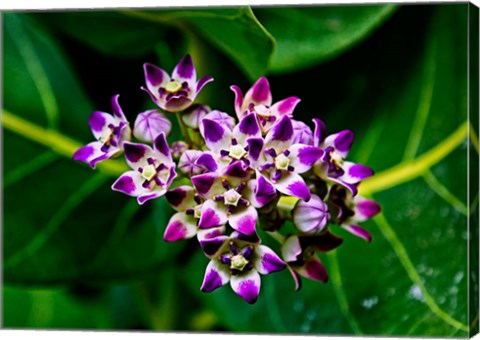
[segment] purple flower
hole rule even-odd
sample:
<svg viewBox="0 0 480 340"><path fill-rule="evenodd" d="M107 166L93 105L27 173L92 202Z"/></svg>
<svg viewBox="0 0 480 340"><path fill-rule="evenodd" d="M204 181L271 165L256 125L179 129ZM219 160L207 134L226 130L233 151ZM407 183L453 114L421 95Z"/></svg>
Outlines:
<svg viewBox="0 0 480 340"><path fill-rule="evenodd" d="M300 99L296 97L289 97L278 102L272 105L272 96L270 90L270 86L268 81L265 77L261 77L257 81L247 92L244 97L240 88L235 85L231 86L232 91L235 93L235 110L239 120L240 120L246 115L251 112L255 113L263 132L267 132L282 116L291 116Z"/></svg>
<svg viewBox="0 0 480 340"><path fill-rule="evenodd" d="M186 150L180 157L178 164L178 168L184 173L190 177L196 175L200 174L206 171L205 167L196 163L197 159L205 153L199 150Z"/></svg>
<svg viewBox="0 0 480 340"><path fill-rule="evenodd" d="M113 190L122 192L130 196L137 197L138 204L142 204L148 200L164 195L175 177L176 177L175 166L163 132L154 140L154 149L144 144L125 142L123 146L127 163L133 170L125 173L118 178L112 186Z"/></svg>
<svg viewBox="0 0 480 340"><path fill-rule="evenodd" d="M112 96L112 107L113 115L103 112L97 111L93 112L89 118L89 124L93 134L97 141L88 144L78 149L73 155L73 159L88 163L93 169L99 162L118 155L122 152L122 147L124 142L130 140L131 136L131 131L127 120L118 102L119 95Z"/></svg>
<svg viewBox="0 0 480 340"><path fill-rule="evenodd" d="M314 170L315 174L324 180L339 184L349 189L354 196L358 193L357 184L361 181L375 174L372 169L364 165L354 163L345 161L354 139L354 135L352 131L346 130L325 137L326 133L326 126L320 119L314 118L315 125L314 140L314 145L320 147L324 150L324 154L320 161L315 164Z"/></svg>
<svg viewBox="0 0 480 340"><path fill-rule="evenodd" d="M372 200L357 196L354 196L344 188L335 184L330 190L330 194L329 194L331 202L335 205L337 213L337 224L354 235L362 238L368 242L371 242L372 238L370 233L359 225L358 223L369 219L378 214L381 209L378 203Z"/></svg>
<svg viewBox="0 0 480 340"><path fill-rule="evenodd" d="M205 201L202 206L200 218L198 225L200 229L210 229L227 223L235 230L246 235L251 235L255 233L255 228L258 214L254 204L255 201L250 188L255 186L249 183L250 174L245 168L241 161L236 161L222 170L214 172L210 172L198 175L192 177L192 181L198 193Z"/></svg>
<svg viewBox="0 0 480 340"><path fill-rule="evenodd" d="M171 76L168 73L154 65L148 63L144 64L144 70L146 82L146 87L141 88L147 92L158 106L168 112L176 112L184 110L191 105L204 85L213 80L211 76L206 76L197 81L196 73L191 56L187 55L176 65Z"/></svg>
<svg viewBox="0 0 480 340"><path fill-rule="evenodd" d="M305 202L300 200L295 207L293 211L293 221L296 228L304 233L309 234L317 234L323 231L326 227L330 219L330 215L327 204L318 196L312 193L311 199L307 202Z"/></svg>
<svg viewBox="0 0 480 340"><path fill-rule="evenodd" d="M172 142L171 151L172 155L174 159L178 159L187 151L189 146L188 145L186 142L182 141L177 141L173 143Z"/></svg>
<svg viewBox="0 0 480 340"><path fill-rule="evenodd" d="M292 235L286 238L281 249L282 257L286 262L295 282L295 289L298 290L301 288L301 281L300 276L317 281L324 282L328 282L328 274L323 264L316 254L316 251L323 252L327 252L336 248L342 244L343 240L327 231L320 235Z"/></svg>
<svg viewBox="0 0 480 340"><path fill-rule="evenodd" d="M322 157L323 153L322 149L318 147L304 144L292 144L294 136L293 133L293 126L291 120L288 116L283 116L272 128L266 135L261 158L260 164L257 168L261 173L277 190L286 195L297 197L305 201L309 200L311 196L309 188L300 174L304 173L311 169L315 162Z"/></svg>
<svg viewBox="0 0 480 340"><path fill-rule="evenodd" d="M160 111L156 110L149 110L139 114L136 119L134 126L133 135L138 139L144 142L153 142L158 135L163 132L166 136L170 133L172 125L169 119L166 118Z"/></svg>
<svg viewBox="0 0 480 340"><path fill-rule="evenodd" d="M266 246L255 243L246 242L234 238L230 238L225 241L211 260L207 266L201 290L204 292L210 292L230 282L231 287L234 292L247 302L251 304L256 302L260 291L261 283L260 274L265 275L274 272L283 270L286 266L285 264L272 249Z"/></svg>

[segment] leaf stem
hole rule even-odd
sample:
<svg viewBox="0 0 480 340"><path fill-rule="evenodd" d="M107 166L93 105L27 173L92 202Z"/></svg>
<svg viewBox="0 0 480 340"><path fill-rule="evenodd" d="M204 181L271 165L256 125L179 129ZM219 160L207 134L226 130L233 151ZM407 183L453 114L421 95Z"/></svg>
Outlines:
<svg viewBox="0 0 480 340"><path fill-rule="evenodd" d="M182 118L181 116L183 112L176 112L176 114L177 120L181 130L183 137L184 135L185 141L186 143L190 145L191 143L191 139L187 128L183 122Z"/></svg>
<svg viewBox="0 0 480 340"><path fill-rule="evenodd" d="M268 235L269 235L280 244L283 244L285 239L285 237L277 231L267 231Z"/></svg>

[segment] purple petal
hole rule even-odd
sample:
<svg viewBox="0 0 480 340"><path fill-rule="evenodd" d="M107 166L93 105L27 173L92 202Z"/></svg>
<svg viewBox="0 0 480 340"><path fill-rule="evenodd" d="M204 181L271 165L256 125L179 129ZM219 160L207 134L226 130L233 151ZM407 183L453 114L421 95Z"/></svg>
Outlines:
<svg viewBox="0 0 480 340"><path fill-rule="evenodd" d="M342 181L350 184L356 184L365 179L369 177L375 175L372 169L364 165L347 162L343 162L342 168L345 172L343 176L339 177Z"/></svg>
<svg viewBox="0 0 480 340"><path fill-rule="evenodd" d="M204 118L201 123L200 128L203 137L208 148L213 151L218 152L222 149L229 149L231 141L231 132L229 132L221 125L215 121L208 119Z"/></svg>
<svg viewBox="0 0 480 340"><path fill-rule="evenodd" d="M197 234L198 239L201 247L204 253L208 257L214 257L217 253L229 239L229 237L224 235L218 234L217 230L219 230L223 233L225 228L223 226L220 228L215 228L203 230L199 230ZM213 234L218 236L209 236L201 235L205 233Z"/></svg>
<svg viewBox="0 0 480 340"><path fill-rule="evenodd" d="M204 152L196 161L195 164L201 166L205 167L209 172L213 172L217 170L218 166L218 165L212 154Z"/></svg>
<svg viewBox="0 0 480 340"><path fill-rule="evenodd" d="M368 231L361 227L357 225L351 224L353 225L342 225L343 228L353 234L365 240L370 243L372 239L372 237L370 233Z"/></svg>
<svg viewBox="0 0 480 340"><path fill-rule="evenodd" d="M184 211L188 208L193 208L196 204L194 199L195 191L192 187L184 185L186 186L182 186L169 190L165 195L168 202L175 210L180 211Z"/></svg>
<svg viewBox="0 0 480 340"><path fill-rule="evenodd" d="M296 106L300 101L300 99L296 97L289 97L274 104L271 109L275 114L276 116L291 115L292 115L294 110Z"/></svg>
<svg viewBox="0 0 480 340"><path fill-rule="evenodd" d="M165 110L169 112L176 112L184 110L189 107L192 103L194 98L190 98L183 95L176 95L178 96L173 96L169 99L168 99L163 108Z"/></svg>
<svg viewBox="0 0 480 340"><path fill-rule="evenodd" d="M302 144L293 144L289 149L291 155L290 159L291 161L290 165L294 167L296 173L302 173L306 172L311 169L314 164L324 155L324 151L320 148L315 146L311 146Z"/></svg>
<svg viewBox="0 0 480 340"><path fill-rule="evenodd" d="M255 269L261 274L265 275L273 272L280 271L286 268L286 265L273 250L268 247L260 245L255 248L256 256L254 263Z"/></svg>
<svg viewBox="0 0 480 340"><path fill-rule="evenodd" d="M131 166L133 168L135 167L134 163L138 163L144 159L146 159L149 154L153 153L153 152L149 146L143 144L126 142L123 145L125 156L127 161Z"/></svg>
<svg viewBox="0 0 480 340"><path fill-rule="evenodd" d="M243 117L242 103L243 103L243 94L241 90L238 86L234 85L233 84L230 88L235 94L235 99L234 103L235 109L238 119L242 119L240 118Z"/></svg>
<svg viewBox="0 0 480 340"><path fill-rule="evenodd" d="M159 188L157 187L154 191L148 192L150 193L140 194L137 198L137 202L141 205L142 205L147 201L162 196L167 192L166 188Z"/></svg>
<svg viewBox="0 0 480 340"><path fill-rule="evenodd" d="M262 104L267 106L271 105L272 98L270 90L269 81L264 77L260 77L257 81L247 92L245 96L244 102L244 106L248 107L249 103L254 103L255 105Z"/></svg>
<svg viewBox="0 0 480 340"><path fill-rule="evenodd" d="M363 221L371 218L379 213L381 209L380 205L376 202L372 200L363 199L359 197L356 201L355 211L355 215L354 217L356 221Z"/></svg>
<svg viewBox="0 0 480 340"><path fill-rule="evenodd" d="M100 138L104 128L110 123L113 123L113 117L107 113L102 112L98 111L94 111L90 116L88 120L88 122L92 131L97 139Z"/></svg>
<svg viewBox="0 0 480 340"><path fill-rule="evenodd" d="M208 229L216 227L223 225L227 222L227 216L225 207L217 203L212 200L208 200L203 203L201 211L201 216L198 225L199 229Z"/></svg>
<svg viewBox="0 0 480 340"><path fill-rule="evenodd" d="M224 285L229 282L230 276L227 270L220 264L216 260L211 260L207 266L205 273L204 279L201 287L201 291L206 292L210 292Z"/></svg>
<svg viewBox="0 0 480 340"><path fill-rule="evenodd" d="M309 200L311 196L310 190L306 184L301 176L293 172L288 174L283 175L280 180L273 184L275 188L286 195L293 196L297 197L305 201Z"/></svg>
<svg viewBox="0 0 480 340"><path fill-rule="evenodd" d="M259 160L261 153L262 152L264 143L263 138L248 138L247 141L249 158L251 161L256 162Z"/></svg>
<svg viewBox="0 0 480 340"><path fill-rule="evenodd" d="M120 151L120 149L111 147L110 152L106 153L101 150L103 143L99 142L92 142L80 148L73 154L72 159L84 162L89 164L93 170L95 168L97 163L101 161L105 160L111 157Z"/></svg>
<svg viewBox="0 0 480 340"><path fill-rule="evenodd" d="M255 232L249 235L244 234L234 230L230 235L230 239L234 239L247 242L251 244L258 244L262 241L261 240L257 233Z"/></svg>
<svg viewBox="0 0 480 340"><path fill-rule="evenodd" d="M239 132L240 132L245 135L245 138L252 137L260 137L261 135L261 131L258 125L258 124L255 113L251 113L247 115L239 122L238 128Z"/></svg>
<svg viewBox="0 0 480 340"><path fill-rule="evenodd" d="M172 125L169 119L168 119L162 114L157 110L148 110L139 114L135 120L134 129L134 134L136 138L144 142L153 142L158 135L163 132L167 135L170 133Z"/></svg>
<svg viewBox="0 0 480 340"><path fill-rule="evenodd" d="M162 131L155 139L154 142L154 149L161 154L166 157L168 161L171 161L171 158L170 149L165 137L165 135Z"/></svg>
<svg viewBox="0 0 480 340"><path fill-rule="evenodd" d="M224 171L224 175L225 175L237 178L245 178L249 176L250 175L247 169L242 161L237 161L227 166Z"/></svg>
<svg viewBox="0 0 480 340"><path fill-rule="evenodd" d="M314 145L316 146L320 146L320 145L324 140L326 136L326 127L325 123L321 120L317 118L314 118L313 121L315 125L314 136Z"/></svg>
<svg viewBox="0 0 480 340"><path fill-rule="evenodd" d="M129 196L136 197L142 194L150 193L150 191L142 187L143 179L140 174L136 171L128 171L123 174L113 183L112 188L115 191L121 192Z"/></svg>
<svg viewBox="0 0 480 340"><path fill-rule="evenodd" d="M154 65L145 62L144 67L144 71L146 82L147 88L153 93L162 85L166 84L170 79L169 75L163 70Z"/></svg>
<svg viewBox="0 0 480 340"><path fill-rule="evenodd" d="M291 119L287 116L283 116L280 120L272 129L272 140L275 141L285 142L291 140L293 136L293 127L291 121Z"/></svg>
<svg viewBox="0 0 480 340"><path fill-rule="evenodd" d="M182 58L178 64L176 66L172 74L172 78L179 81L180 83L183 81L187 81L188 83L195 82L196 80L196 72L193 63L193 61L190 55L186 55L186 56Z"/></svg>
<svg viewBox="0 0 480 340"><path fill-rule="evenodd" d="M258 297L260 290L261 283L260 276L257 271L251 270L248 274L239 276L240 275L235 275L230 277L230 283L233 291L243 299L250 304L255 303Z"/></svg>
<svg viewBox="0 0 480 340"><path fill-rule="evenodd" d="M119 104L119 97L120 95L116 94L118 95L114 95L111 100L112 110L113 113L118 119L119 117L122 121L126 121L126 118L120 105Z"/></svg>
<svg viewBox="0 0 480 340"><path fill-rule="evenodd" d="M276 198L277 192L274 186L269 182L261 175L257 173L256 186L254 190L255 200L257 204L255 204L256 208L260 208L264 206L271 201Z"/></svg>
<svg viewBox="0 0 480 340"><path fill-rule="evenodd" d="M330 135L324 140L325 147L332 146L336 149L335 150L342 158L346 158L354 140L354 133L349 130L346 130Z"/></svg>
<svg viewBox="0 0 480 340"><path fill-rule="evenodd" d="M163 237L165 241L170 242L178 241L178 240L191 238L191 237L195 236L197 230L195 221L193 217L188 216L184 213L175 213L170 219L167 226Z"/></svg>
<svg viewBox="0 0 480 340"><path fill-rule="evenodd" d="M318 258L318 257L314 255L301 267L297 268L297 271L303 276L310 279L322 282L328 282L328 274L322 262Z"/></svg>
<svg viewBox="0 0 480 340"><path fill-rule="evenodd" d="M255 227L258 215L257 210L252 206L247 206L249 207L239 208L235 211L228 217L228 221L232 228L237 231L243 234L248 235L252 235L255 231Z"/></svg>
<svg viewBox="0 0 480 340"><path fill-rule="evenodd" d="M307 202L299 201L295 208L293 212L293 220L296 228L301 231L307 233L318 233L324 230L328 223L330 216L327 204L322 201L317 195L312 195L310 200Z"/></svg>
<svg viewBox="0 0 480 340"><path fill-rule="evenodd" d="M202 174L194 176L191 179L193 184L197 190L200 195L206 195L212 188L217 179L217 175L210 173L206 173L208 174Z"/></svg>
<svg viewBox="0 0 480 340"><path fill-rule="evenodd" d="M198 95L198 94L205 85L210 82L213 81L213 77L209 76L204 76L197 82L196 87L196 95Z"/></svg>

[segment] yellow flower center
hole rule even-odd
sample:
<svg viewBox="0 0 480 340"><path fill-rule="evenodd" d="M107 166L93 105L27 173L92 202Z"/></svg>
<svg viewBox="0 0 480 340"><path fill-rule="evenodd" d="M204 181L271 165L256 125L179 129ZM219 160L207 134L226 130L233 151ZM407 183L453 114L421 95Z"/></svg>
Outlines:
<svg viewBox="0 0 480 340"><path fill-rule="evenodd" d="M156 168L153 164L149 164L151 165L148 165L143 169L142 176L144 178L148 181L150 181L156 176L157 172Z"/></svg>
<svg viewBox="0 0 480 340"><path fill-rule="evenodd" d="M242 196L236 191L233 189L229 189L224 195L224 202L226 205L230 205L237 206L237 205L239 201Z"/></svg>
<svg viewBox="0 0 480 340"><path fill-rule="evenodd" d="M290 165L290 161L289 158L282 153L275 158L275 165L277 169L282 170L288 170L288 166Z"/></svg>
<svg viewBox="0 0 480 340"><path fill-rule="evenodd" d="M235 269L240 271L244 271L243 270L248 263L248 259L247 261L241 254L234 255L236 256L231 257L231 262L230 267L231 269Z"/></svg>
<svg viewBox="0 0 480 340"><path fill-rule="evenodd" d="M174 93L178 91L182 88L182 86L179 82L175 80L171 80L171 81L167 83L165 88L167 92Z"/></svg>
<svg viewBox="0 0 480 340"><path fill-rule="evenodd" d="M238 144L234 145L233 145L230 147L229 156L233 158L238 160L245 156L246 152L242 146Z"/></svg>

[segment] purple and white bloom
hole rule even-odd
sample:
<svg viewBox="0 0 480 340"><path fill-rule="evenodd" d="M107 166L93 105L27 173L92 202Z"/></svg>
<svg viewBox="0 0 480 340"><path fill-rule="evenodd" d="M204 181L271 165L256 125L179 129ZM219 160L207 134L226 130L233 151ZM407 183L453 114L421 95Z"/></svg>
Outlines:
<svg viewBox="0 0 480 340"><path fill-rule="evenodd" d="M199 150L186 150L180 157L178 164L178 167L182 172L190 177L196 175L206 172L206 168L203 165L197 164L197 160L205 153Z"/></svg>
<svg viewBox="0 0 480 340"><path fill-rule="evenodd" d="M234 117L233 117L226 113L218 110L214 110L210 112L203 118L208 118L206 119L212 120L223 126L229 128L227 129L233 130L236 123Z"/></svg>
<svg viewBox="0 0 480 340"><path fill-rule="evenodd" d="M278 102L272 105L272 96L267 78L261 76L257 81L247 92L244 97L240 88L235 85L231 86L232 91L235 93L235 109L238 119L240 120L246 115L251 112L255 113L261 128L265 134L282 116L291 116L296 106L301 100L297 97L289 97Z"/></svg>
<svg viewBox="0 0 480 340"><path fill-rule="evenodd" d="M207 148L211 151L205 152L198 162L204 165L211 171L217 171L224 168L233 162L242 161L248 167L257 161L263 144L263 140L261 136L261 130L253 113L246 115L232 130L229 125L230 118L233 122L233 118L218 111L211 111L202 121L200 127L200 131L205 141ZM260 143L259 147L251 146Z"/></svg>
<svg viewBox="0 0 480 340"><path fill-rule="evenodd" d="M327 252L336 248L342 244L343 240L327 231L319 235L292 235L286 238L281 248L282 257L287 264L295 283L295 290L301 289L301 281L300 276L317 281L324 282L328 282L328 274L322 262L316 254L316 252Z"/></svg>
<svg viewBox="0 0 480 340"><path fill-rule="evenodd" d="M236 161L220 171L206 173L198 175L192 177L192 182L198 193L205 201L202 206L200 219L198 225L200 229L208 229L220 226L227 223L235 230L246 235L251 235L255 233L255 228L258 215L256 208L253 204L254 200L252 196L250 188L253 186L248 183L251 175L244 165L241 161Z"/></svg>
<svg viewBox="0 0 480 340"><path fill-rule="evenodd" d="M191 106L182 114L182 120L185 125L189 127L194 129L198 129L201 121L210 111L211 113L211 109L209 106L200 104L195 104Z"/></svg>
<svg viewBox="0 0 480 340"><path fill-rule="evenodd" d="M286 195L297 197L307 202L310 199L311 193L309 188L300 174L304 173L311 169L315 162L323 156L323 151L320 147L303 144L292 144L294 136L293 131L293 126L291 120L288 116L283 116L272 128L266 135L264 144L262 148L262 160L257 168L261 173L277 190Z"/></svg>
<svg viewBox="0 0 480 340"><path fill-rule="evenodd" d="M296 205L293 211L293 221L296 228L306 234L317 234L325 230L330 219L330 215L327 204L318 196L312 193L311 199L307 202L300 200Z"/></svg>
<svg viewBox="0 0 480 340"><path fill-rule="evenodd" d="M141 141L146 142L153 142L158 135L163 132L166 136L171 132L172 125L169 119L163 114L158 110L150 110L140 113L139 113L135 121L133 133L134 136Z"/></svg>
<svg viewBox="0 0 480 340"><path fill-rule="evenodd" d="M167 72L156 66L148 63L144 64L144 70L146 82L146 87L141 88L147 92L158 106L168 112L176 112L184 110L191 105L204 85L213 80L211 76L206 76L197 81L196 71L192 59L190 55L186 55L176 66L173 71L171 77Z"/></svg>
<svg viewBox="0 0 480 340"><path fill-rule="evenodd" d="M364 165L354 163L345 161L354 139L354 134L351 130L346 130L327 136L326 135L326 126L320 119L316 118L314 120L315 125L314 140L314 145L320 147L324 150L324 154L320 160L315 164L314 169L315 174L324 180L339 184L349 189L354 196L358 193L357 184L361 181L375 174L372 169Z"/></svg>
<svg viewBox="0 0 480 340"><path fill-rule="evenodd" d="M175 167L164 133L162 133L154 140L153 149L147 145L136 143L125 142L123 146L127 163L134 170L128 171L119 177L112 186L113 190L125 193L130 196L137 197L138 204L143 204L148 200L156 198L165 194L168 188L176 176Z"/></svg>
<svg viewBox="0 0 480 340"><path fill-rule="evenodd" d="M261 283L260 274L264 275L285 269L286 265L273 250L266 246L255 243L245 242L239 239L229 238L211 259L206 269L201 291L206 292L210 292L230 282L231 287L234 292L247 302L251 304L256 302L260 291Z"/></svg>
<svg viewBox="0 0 480 340"><path fill-rule="evenodd" d="M379 204L372 200L357 196L353 196L351 193L341 186L335 185L330 190L330 199L336 207L337 213L337 224L354 235L359 237L371 243L372 238L371 234L365 229L358 225L358 223L370 219L379 213L381 209Z"/></svg>
<svg viewBox="0 0 480 340"><path fill-rule="evenodd" d="M293 119L291 119L294 133L292 144L297 144L297 143L309 145L313 145L313 133L311 129L308 125L301 121Z"/></svg>
<svg viewBox="0 0 480 340"><path fill-rule="evenodd" d="M131 130L128 122L118 102L119 95L112 96L112 109L113 115L103 112L97 111L93 112L89 118L89 124L96 141L90 143L78 149L73 155L73 159L88 163L93 169L99 162L118 155L123 152L123 142L131 140Z"/></svg>

